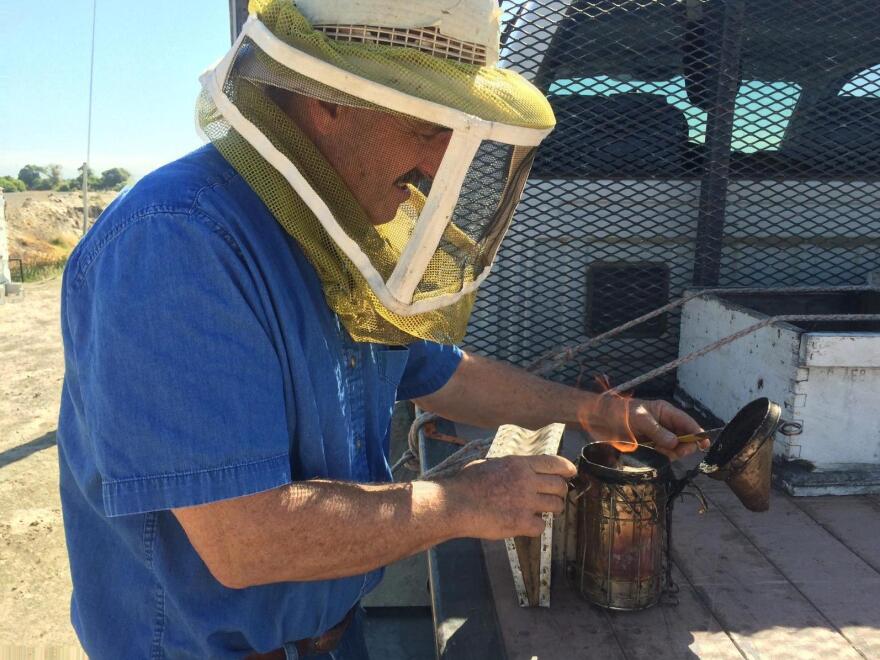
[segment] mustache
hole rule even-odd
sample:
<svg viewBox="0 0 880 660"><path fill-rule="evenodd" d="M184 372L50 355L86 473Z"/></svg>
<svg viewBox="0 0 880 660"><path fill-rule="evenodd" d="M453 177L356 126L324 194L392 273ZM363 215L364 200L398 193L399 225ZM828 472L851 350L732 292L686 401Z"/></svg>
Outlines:
<svg viewBox="0 0 880 660"><path fill-rule="evenodd" d="M393 184L397 187L404 188L410 185L416 188L426 196L429 192L434 178L423 172L418 168L413 168L399 176Z"/></svg>

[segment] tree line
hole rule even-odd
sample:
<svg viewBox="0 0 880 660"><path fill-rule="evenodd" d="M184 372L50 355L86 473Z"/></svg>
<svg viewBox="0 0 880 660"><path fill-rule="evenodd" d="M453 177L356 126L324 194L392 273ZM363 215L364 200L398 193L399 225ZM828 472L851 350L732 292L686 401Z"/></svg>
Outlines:
<svg viewBox="0 0 880 660"><path fill-rule="evenodd" d="M0 176L0 189L9 192L22 192L35 189L39 191L52 190L61 192L81 190L83 183L83 174L84 166L78 168L79 176L71 179L63 179L62 174L62 166L55 164L41 166L28 164L21 169L16 177L10 176ZM124 187L132 176L125 168L115 167L102 172L98 177L90 167L88 173L89 189L106 191L111 190L117 191Z"/></svg>

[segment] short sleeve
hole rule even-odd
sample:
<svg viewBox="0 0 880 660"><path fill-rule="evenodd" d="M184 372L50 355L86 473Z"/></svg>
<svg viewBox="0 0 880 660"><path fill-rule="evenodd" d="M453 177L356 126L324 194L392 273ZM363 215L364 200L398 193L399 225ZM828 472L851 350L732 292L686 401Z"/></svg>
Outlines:
<svg viewBox="0 0 880 660"><path fill-rule="evenodd" d="M431 394L444 386L449 380L457 368L462 358L462 350L455 345L445 345L423 340L408 345L409 352L406 366L398 388L398 400L414 399Z"/></svg>
<svg viewBox="0 0 880 660"><path fill-rule="evenodd" d="M267 330L269 320L249 270L233 240L212 220L193 214L156 213L132 221L93 255L82 255L65 299L65 319L73 349L67 367L76 371L75 383L101 480L105 514L113 516L194 505L268 490L291 482L290 441L295 420L285 403L282 366Z"/></svg>

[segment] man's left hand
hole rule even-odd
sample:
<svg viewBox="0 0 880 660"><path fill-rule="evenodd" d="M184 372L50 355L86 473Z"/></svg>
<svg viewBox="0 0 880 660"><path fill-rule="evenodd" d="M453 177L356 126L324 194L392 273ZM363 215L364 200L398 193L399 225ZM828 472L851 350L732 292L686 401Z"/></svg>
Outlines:
<svg viewBox="0 0 880 660"><path fill-rule="evenodd" d="M707 438L698 442L680 443L676 436L699 432L703 430L697 422L686 413L664 400L646 400L632 399L627 402L629 406L629 421L631 429L640 443L650 443L659 451L673 460L677 460L693 453L699 449L703 450L708 449L710 442Z"/></svg>

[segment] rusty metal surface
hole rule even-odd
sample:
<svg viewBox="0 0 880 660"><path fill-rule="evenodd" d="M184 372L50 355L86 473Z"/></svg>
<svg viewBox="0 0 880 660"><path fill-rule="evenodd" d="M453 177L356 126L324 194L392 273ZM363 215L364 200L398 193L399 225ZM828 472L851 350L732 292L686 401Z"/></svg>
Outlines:
<svg viewBox="0 0 880 660"><path fill-rule="evenodd" d="M566 558L566 570L579 593L590 602L609 609L622 610L639 610L655 605L660 599L665 583L666 529L666 485L659 481L631 484L609 484L589 475L586 490L570 507L567 515L576 515L576 556Z"/></svg>
<svg viewBox="0 0 880 660"><path fill-rule="evenodd" d="M781 419L781 406L765 398L753 401L740 410L723 431L699 467L715 479L725 481L746 508L754 512L766 511L769 507L774 435Z"/></svg>

